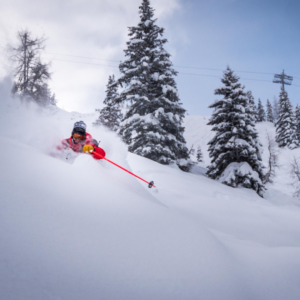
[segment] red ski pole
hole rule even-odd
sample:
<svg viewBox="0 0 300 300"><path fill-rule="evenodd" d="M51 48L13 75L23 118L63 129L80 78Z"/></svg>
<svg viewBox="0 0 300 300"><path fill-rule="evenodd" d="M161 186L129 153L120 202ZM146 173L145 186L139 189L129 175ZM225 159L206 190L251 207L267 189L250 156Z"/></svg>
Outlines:
<svg viewBox="0 0 300 300"><path fill-rule="evenodd" d="M105 160L116 166L132 175L146 183L147 183L149 188L153 187L151 186L155 187L154 183L153 181L149 182L148 182L140 177L138 176L126 169L113 162L99 154L94 151L92 153L97 156L100 157Z"/></svg>

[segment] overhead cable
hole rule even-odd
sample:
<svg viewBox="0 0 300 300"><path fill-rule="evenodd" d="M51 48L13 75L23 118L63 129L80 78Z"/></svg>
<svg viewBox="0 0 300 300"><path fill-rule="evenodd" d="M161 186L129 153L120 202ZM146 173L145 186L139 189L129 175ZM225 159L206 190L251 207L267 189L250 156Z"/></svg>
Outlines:
<svg viewBox="0 0 300 300"><path fill-rule="evenodd" d="M74 57L89 59L100 60L107 61L116 62L120 63L120 60L111 60L98 58L92 57L79 56L75 55L67 54L55 53L46 51L46 53L57 55L67 56ZM205 70L218 71L225 71L222 69L212 68L194 67L184 66L172 65L177 68L197 69ZM235 72L246 73L259 74L270 75L274 75L274 73L262 72L251 71L235 70ZM300 79L300 77L292 76L295 78Z"/></svg>
<svg viewBox="0 0 300 300"><path fill-rule="evenodd" d="M118 68L119 66L108 65L95 63L83 62L71 60L66 60L53 58L52 60L57 61L67 62L74 63L86 64L93 65L104 66L109 67L113 67ZM180 74L185 75L200 76L205 77L209 77L222 78L221 76L213 75L201 74L193 73L189 73L177 72ZM240 79L244 80L259 81L263 81L272 83L272 81L268 80L256 79L248 78L244 78L240 77ZM300 87L300 86L293 84L292 84L293 86ZM235 71L238 72L243 72L241 71ZM254 72L248 72L251 73L256 73Z"/></svg>

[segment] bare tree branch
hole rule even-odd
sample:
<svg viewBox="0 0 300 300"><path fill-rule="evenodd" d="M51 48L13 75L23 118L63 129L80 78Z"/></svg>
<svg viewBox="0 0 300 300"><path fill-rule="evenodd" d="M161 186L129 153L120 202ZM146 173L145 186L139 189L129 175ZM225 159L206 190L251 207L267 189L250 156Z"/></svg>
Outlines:
<svg viewBox="0 0 300 300"><path fill-rule="evenodd" d="M276 141L275 140L270 134L271 133L267 132L268 147L269 155L268 166L268 170L266 174L264 179L264 183L273 183L273 179L275 178L276 174L276 168L279 168L278 159L279 159L279 155Z"/></svg>
<svg viewBox="0 0 300 300"><path fill-rule="evenodd" d="M290 174L294 181L292 184L295 188L294 197L300 197L300 165L299 158L293 157L293 158L290 164L291 169L290 170Z"/></svg>
<svg viewBox="0 0 300 300"><path fill-rule="evenodd" d="M29 31L28 30L18 31L18 38L20 43L17 47L9 46L7 47L11 53L10 58L15 64L14 75L17 80L16 85L16 92L22 92L28 88L31 73L36 66L40 63L40 51L45 49L44 43L46 39L44 37L38 38L33 39Z"/></svg>
<svg viewBox="0 0 300 300"><path fill-rule="evenodd" d="M8 46L8 50L11 52L10 58L15 64L14 74L15 80L12 92L13 94L17 94L24 99L33 100L39 104L44 105L48 103L55 103L56 101L54 96L52 96L47 83L50 78L51 80L51 74L49 71L49 64L42 64L40 57L40 52L46 48L44 44L46 39L44 37L36 38L31 38L31 34L28 30L18 31L19 45L16 47Z"/></svg>

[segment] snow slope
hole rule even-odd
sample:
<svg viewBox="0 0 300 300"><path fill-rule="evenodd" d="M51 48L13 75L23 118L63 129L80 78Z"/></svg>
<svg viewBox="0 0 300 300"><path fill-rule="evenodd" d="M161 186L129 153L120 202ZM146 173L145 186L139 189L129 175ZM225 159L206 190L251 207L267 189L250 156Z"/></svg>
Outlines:
<svg viewBox="0 0 300 300"><path fill-rule="evenodd" d="M273 185L267 185L268 190L264 197L270 201L278 204L282 203L284 204L291 203L300 204L300 201L293 199L294 189L291 184L293 180L290 175L290 163L293 157L300 158L300 149L288 150L290 149L284 148L284 149L277 147L277 149L279 156L279 161L280 169L275 170L277 174ZM207 149L208 149L207 143L213 138L214 134L211 130L211 126L207 126L210 116L187 116L184 125L186 128L186 132L185 136L189 149L193 146L195 150L199 145L202 150L205 162L198 165L204 167L210 164L210 160ZM262 157L266 170L268 167L268 162L269 156L267 134L274 139L276 134L275 127L272 123L268 122L256 123L256 128L259 134L259 139L263 146L261 150ZM192 158L196 161L196 155Z"/></svg>
<svg viewBox="0 0 300 300"><path fill-rule="evenodd" d="M282 299L295 300L300 298L300 287L298 281L300 274L300 211L298 203L287 188L288 180L285 175L279 175L280 182L268 189L265 200L259 197L252 190L231 188L203 176L205 163L194 168L193 174L180 171L176 166L164 166L127 152L126 147L115 134L91 125L97 115L81 115L77 113L68 113L58 109L43 111L36 107L2 99L0 105L0 133L2 144L0 159L0 300L101 299L162 299L166 300L223 299L237 300L244 299ZM102 141L100 145L107 151L107 157L149 181L153 179L157 188L148 189L147 185L105 161L96 161L84 154L73 157L53 157L55 146L62 139L69 136L73 123L82 119L88 124L88 132ZM201 143L206 165L209 161L205 146L212 134L206 125L207 117L192 116L186 119L186 137L188 144ZM291 153L284 149L281 164L286 163ZM270 124L262 124L258 132L263 133ZM288 171L288 167L282 166L283 173Z"/></svg>

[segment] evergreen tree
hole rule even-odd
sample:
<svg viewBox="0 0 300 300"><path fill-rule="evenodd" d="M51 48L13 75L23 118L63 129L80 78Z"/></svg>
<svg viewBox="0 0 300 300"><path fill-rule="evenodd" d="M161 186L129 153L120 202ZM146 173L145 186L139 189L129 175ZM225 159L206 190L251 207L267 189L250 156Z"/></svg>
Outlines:
<svg viewBox="0 0 300 300"><path fill-rule="evenodd" d="M196 158L197 156L197 161L199 162L203 162L203 154L200 146L198 146L197 151Z"/></svg>
<svg viewBox="0 0 300 300"><path fill-rule="evenodd" d="M148 158L163 164L169 164L175 161L182 170L188 171L190 166L188 151L185 140L183 136L184 128L182 124L185 112L179 101L179 97L174 77L178 74L172 67L170 59L170 55L164 48L164 44L168 41L162 37L164 30L155 24L157 20L153 18L154 16L154 10L150 6L149 0L143 0L140 9L140 21L137 26L129 28L129 34L130 38L125 51L126 60L120 64L120 71L122 75L118 82L125 88L118 97L118 101L131 101L132 103L121 124L119 132L123 139L129 146L129 151Z"/></svg>
<svg viewBox="0 0 300 300"><path fill-rule="evenodd" d="M296 105L295 114L295 138L297 142L297 146L299 146L300 144L300 108L298 104Z"/></svg>
<svg viewBox="0 0 300 300"><path fill-rule="evenodd" d="M260 99L258 99L258 116L257 121L260 122L265 122L266 120L266 114L263 106Z"/></svg>
<svg viewBox="0 0 300 300"><path fill-rule="evenodd" d="M279 98L279 110L278 119L276 123L276 142L278 143L279 147L283 147L287 146L291 148L297 147L297 140L295 136L295 121L292 104L289 99L287 93L282 86Z"/></svg>
<svg viewBox="0 0 300 300"><path fill-rule="evenodd" d="M262 182L264 177L258 140L258 135L255 126L255 117L253 113L253 108L249 103L249 99L244 91L244 87L238 81L239 79L228 66L222 79L223 86L215 90L215 95L222 95L223 99L217 100L210 106L214 111L208 125L213 125L212 131L216 131L216 135L209 143L209 154L212 159L212 162L208 169L207 175L212 179L216 179L232 187L242 186L253 189L261 196L265 188Z"/></svg>
<svg viewBox="0 0 300 300"><path fill-rule="evenodd" d="M191 156L194 156L195 152L194 145L192 145L188 153L190 157Z"/></svg>
<svg viewBox="0 0 300 300"><path fill-rule="evenodd" d="M274 123L276 123L279 117L279 106L278 101L276 97L274 97L273 104L273 109Z"/></svg>
<svg viewBox="0 0 300 300"><path fill-rule="evenodd" d="M273 109L271 104L269 100L267 98L267 121L273 123L274 123L274 118Z"/></svg>
<svg viewBox="0 0 300 300"><path fill-rule="evenodd" d="M57 102L57 100L55 95L54 92L50 98L50 104L56 106Z"/></svg>
<svg viewBox="0 0 300 300"><path fill-rule="evenodd" d="M20 96L22 99L33 100L39 104L44 106L48 104L56 105L55 95L52 95L48 86L48 82L51 78L51 75L49 71L49 64L43 64L40 59L40 51L44 49L44 38L32 38L30 33L27 30L18 32L19 43L18 47L8 47L12 54L11 58L16 65L14 74L15 80L12 93Z"/></svg>
<svg viewBox="0 0 300 300"><path fill-rule="evenodd" d="M246 92L246 95L248 99L249 105L251 112L251 113L254 117L254 121L257 122L258 118L258 114L256 105L255 104L254 98L251 91L250 90Z"/></svg>
<svg viewBox="0 0 300 300"><path fill-rule="evenodd" d="M48 104L56 106L57 102L56 97L55 99L55 94L52 94L50 89L47 83L42 83L41 85L37 85L34 93L32 93L31 97L39 104L43 106L50 105Z"/></svg>
<svg viewBox="0 0 300 300"><path fill-rule="evenodd" d="M106 97L103 104L107 105L102 109L97 109L100 113L99 117L94 124L95 125L103 125L114 131L117 131L119 127L120 120L121 120L123 116L120 109L119 105L117 104L115 100L118 95L116 82L115 79L114 74L113 76L109 76L106 93Z"/></svg>

